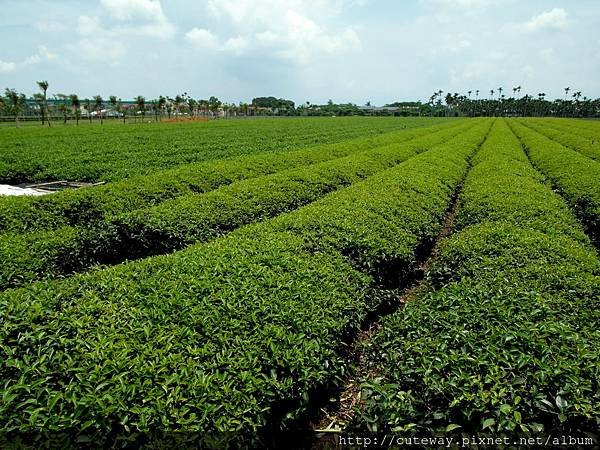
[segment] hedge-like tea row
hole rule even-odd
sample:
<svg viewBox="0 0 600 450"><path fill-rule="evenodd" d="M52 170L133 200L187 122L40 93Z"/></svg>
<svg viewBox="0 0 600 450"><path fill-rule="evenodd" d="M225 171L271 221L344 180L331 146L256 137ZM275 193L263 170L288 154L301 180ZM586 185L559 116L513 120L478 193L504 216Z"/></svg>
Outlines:
<svg viewBox="0 0 600 450"><path fill-rule="evenodd" d="M535 121L552 127L564 129L570 133L596 141L600 140L600 127L596 120L559 119L553 118L549 118L545 119L539 119Z"/></svg>
<svg viewBox="0 0 600 450"><path fill-rule="evenodd" d="M381 330L366 349L379 377L364 384L364 401L354 427L366 426L378 430L413 431L419 434L453 432L521 433L553 431L559 434L598 430L600 423L600 353L600 332L600 261L583 230L562 198L543 183L543 178L530 164L518 140L503 121L499 121L476 157L459 199L460 210L456 220L458 231L444 242L428 276L429 284L440 289L419 294L402 309L381 321Z"/></svg>
<svg viewBox="0 0 600 450"><path fill-rule="evenodd" d="M401 164L293 212L240 229L223 238L166 256L154 257L63 280L34 284L0 294L0 373L3 401L0 405L0 428L6 431L74 430L98 434L98 444L109 430L197 430L209 437L217 430L248 434L270 423L282 425L302 411L311 390L343 374L349 362L342 355L343 339L354 331L366 313L368 291L384 261L401 262L404 267L412 266L419 244L435 237L455 187L467 169L467 159L484 137L490 123L486 120L440 147L421 154Z"/></svg>
<svg viewBox="0 0 600 450"><path fill-rule="evenodd" d="M570 126L571 121L564 123L563 122L549 121L519 120L520 123L567 147L595 160L600 160L600 140L596 140L579 135L574 133Z"/></svg>
<svg viewBox="0 0 600 450"><path fill-rule="evenodd" d="M555 142L548 138L514 121L510 121L509 124L524 146L533 164L558 188L574 210L576 214L585 224L593 240L599 243L600 235L600 162L592 160Z"/></svg>
<svg viewBox="0 0 600 450"><path fill-rule="evenodd" d="M114 263L177 250L195 242L209 240L243 225L288 211L315 200L331 191L350 184L401 162L444 141L472 126L468 123L461 126L430 133L420 138L385 146L318 164L233 183L202 195L193 194L164 202L157 206L128 213L111 220L99 222L92 228L66 227L56 230L23 234L7 233L0 236L0 259L6 262L0 267L0 289L17 286L38 279L65 275L99 263Z"/></svg>
<svg viewBox="0 0 600 450"><path fill-rule="evenodd" d="M192 164L95 187L61 192L44 197L0 197L0 231L21 232L35 230L45 230L77 225L88 226L109 216L141 208L184 195L206 192L236 181L271 174L279 171L321 162L348 155L357 151L416 138L438 130L460 126L460 123L454 123L411 129L331 144L316 146L290 152L276 153L266 153Z"/></svg>
<svg viewBox="0 0 600 450"><path fill-rule="evenodd" d="M30 127L18 129L3 127L0 137L0 183L16 184L26 182L61 180L82 181L103 181L112 182L134 176L145 175L186 164L265 152L286 152L304 147L331 143L410 128L431 125L456 119L411 117L403 118L349 117L211 121L203 123L178 123L127 125L105 122L103 126L55 127L50 128Z"/></svg>
<svg viewBox="0 0 600 450"><path fill-rule="evenodd" d="M113 218L111 224L117 228L122 249L117 249L115 257L122 251L129 252L133 256L173 251L199 241L204 241L248 223L277 215L313 201L331 191L353 183L399 163L448 140L472 126L468 125L430 133L414 140L387 145L336 160L236 183L203 195L191 195L164 202L158 206L139 210Z"/></svg>

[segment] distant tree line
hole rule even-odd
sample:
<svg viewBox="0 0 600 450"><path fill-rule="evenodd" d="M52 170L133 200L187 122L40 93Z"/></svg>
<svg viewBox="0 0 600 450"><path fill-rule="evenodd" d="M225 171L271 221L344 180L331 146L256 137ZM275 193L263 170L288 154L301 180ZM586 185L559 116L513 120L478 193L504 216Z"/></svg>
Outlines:
<svg viewBox="0 0 600 450"><path fill-rule="evenodd" d="M295 104L293 101L279 98L271 97L257 97L252 100L252 105L257 107L277 109L284 110L286 111L295 109Z"/></svg>
<svg viewBox="0 0 600 450"><path fill-rule="evenodd" d="M225 103L213 96L208 99L194 99L186 93L171 96L160 96L156 99L148 100L143 96L137 96L133 101L125 101L115 96L110 96L106 99L99 95L83 99L76 94L56 94L49 98L47 94L49 86L48 81L41 81L37 83L40 91L29 98L13 89L5 89L4 96L0 96L0 117L13 119L17 126L22 119L39 120L44 125L52 126L52 122L60 121L66 124L68 120L74 120L78 125L81 119L90 121L97 120L103 123L106 118L122 119L125 123L129 118L160 121L164 118L176 118L184 116L201 118L225 117L242 112L246 114L251 114L257 109L244 103L237 105Z"/></svg>
<svg viewBox="0 0 600 450"><path fill-rule="evenodd" d="M512 96L506 96L504 88L490 89L488 98L480 98L480 90L469 90L466 95L457 93L445 93L441 90L434 92L429 99L428 103L422 108L423 115L438 116L468 116L472 117L485 116L559 117L586 118L600 117L600 99L592 99L583 95L581 91L575 91L568 87L564 88L565 97L552 100L547 100L547 93L541 92L536 95L520 95L522 86L512 87Z"/></svg>
<svg viewBox="0 0 600 450"><path fill-rule="evenodd" d="M37 84L39 91L29 98L13 89L5 89L4 96L0 96L0 118L14 121L18 127L20 120L38 120L44 125L52 126L52 122L67 122L72 120L79 124L80 120L97 120L101 123L108 118L138 121L188 118L221 118L255 116L351 116L358 115L381 116L467 116L471 117L490 116L579 117L583 118L600 117L600 99L590 99L567 86L564 98L551 101L546 99L546 94L542 92L534 96L526 94L520 97L521 86L512 88L512 96L506 96L502 87L489 90L489 98L480 98L480 90L469 90L466 95L457 93L445 93L441 90L434 92L426 103L416 102L394 102L381 107L372 106L368 101L363 107L352 103L335 104L331 99L324 105L307 103L296 106L293 101L274 97L256 97L249 103L241 102L237 104L224 102L213 96L207 99L194 99L186 93L149 99L139 95L133 101L125 101L115 96L110 96L106 99L99 95L83 99L76 94L58 94L48 97L49 82L40 80Z"/></svg>

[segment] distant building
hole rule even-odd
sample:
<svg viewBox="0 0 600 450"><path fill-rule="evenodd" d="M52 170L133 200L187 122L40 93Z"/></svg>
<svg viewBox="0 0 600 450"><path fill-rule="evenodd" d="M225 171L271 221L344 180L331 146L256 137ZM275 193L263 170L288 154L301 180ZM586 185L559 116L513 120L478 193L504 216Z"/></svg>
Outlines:
<svg viewBox="0 0 600 450"><path fill-rule="evenodd" d="M373 106L367 105L365 106L358 106L358 109L364 112L389 112L391 113L399 111L400 109L399 107L389 106Z"/></svg>
<svg viewBox="0 0 600 450"><path fill-rule="evenodd" d="M365 105L356 107L365 115L389 115L400 116L419 115L420 109L420 104L416 102L406 102L402 103L395 103L390 105L380 106Z"/></svg>

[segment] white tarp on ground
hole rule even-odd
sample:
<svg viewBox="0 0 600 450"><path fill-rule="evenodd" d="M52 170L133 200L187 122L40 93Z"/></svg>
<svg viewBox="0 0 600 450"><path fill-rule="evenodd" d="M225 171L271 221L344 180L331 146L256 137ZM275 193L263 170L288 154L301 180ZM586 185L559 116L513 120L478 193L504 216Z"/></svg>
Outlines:
<svg viewBox="0 0 600 450"><path fill-rule="evenodd" d="M51 192L28 188L22 188L14 186L8 185L4 185L0 184L0 196L24 196L22 195L31 196L45 195Z"/></svg>

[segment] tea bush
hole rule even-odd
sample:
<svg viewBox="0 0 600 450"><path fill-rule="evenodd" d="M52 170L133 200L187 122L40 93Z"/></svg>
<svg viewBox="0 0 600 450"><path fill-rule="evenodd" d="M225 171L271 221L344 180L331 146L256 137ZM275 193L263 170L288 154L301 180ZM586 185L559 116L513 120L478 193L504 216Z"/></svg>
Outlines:
<svg viewBox="0 0 600 450"><path fill-rule="evenodd" d="M348 156L233 183L201 195L192 194L165 201L159 205L138 210L96 223L93 227L65 227L54 230L23 234L7 233L0 235L0 258L6 262L0 269L0 288L12 287L41 278L50 278L68 274L99 263L109 264L180 249L192 243L211 239L245 224L295 209L328 193L392 166L448 139L473 125L467 124L437 131L433 130L424 136L360 152L356 151Z"/></svg>
<svg viewBox="0 0 600 450"><path fill-rule="evenodd" d="M543 178L530 164L518 140L503 121L498 121L476 157L459 199L460 210L456 220L456 232L443 242L426 281L430 289L419 292L401 310L381 321L381 331L364 347L376 375L363 383L363 400L353 428L438 435L457 432L498 434L552 432L563 434L597 431L600 424L600 353L600 332L600 261L589 240L563 200L542 182Z"/></svg>
<svg viewBox="0 0 600 450"><path fill-rule="evenodd" d="M600 163L567 148L536 132L525 127L515 121L510 121L509 124L524 146L531 161L549 180L561 193L571 206L577 215L585 224L594 241L598 242L600 234Z"/></svg>
<svg viewBox="0 0 600 450"><path fill-rule="evenodd" d="M65 191L42 197L0 197L0 231L10 231L19 232L55 229L64 226L89 226L112 215L158 204L163 201L181 196L209 191L233 182L274 173L279 171L326 161L375 147L416 138L438 130L459 126L461 122L452 122L446 125L410 129L373 136L363 137L332 144L325 144L294 151L277 153L268 152L185 165L172 169L154 172L146 176L139 176L101 186Z"/></svg>
<svg viewBox="0 0 600 450"><path fill-rule="evenodd" d="M534 130L558 143L589 157L596 160L600 160L600 140L577 134L577 130L572 128L572 121L565 123L554 121L519 120L520 123Z"/></svg>
<svg viewBox="0 0 600 450"><path fill-rule="evenodd" d="M3 381L0 408L0 427L5 433L71 429L92 436L99 445L108 431L163 430L200 431L206 435L226 431L247 436L269 424L282 427L303 412L316 388L338 382L349 366L344 351L345 343L356 331L372 303L371 291L390 261L407 270L415 266L419 247L435 238L453 194L467 170L469 157L483 140L490 122L484 121L447 143L290 213L236 230L228 236L166 256L153 257L61 280L36 283L0 294L0 376Z"/></svg>

